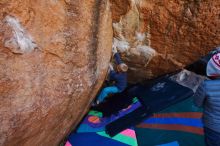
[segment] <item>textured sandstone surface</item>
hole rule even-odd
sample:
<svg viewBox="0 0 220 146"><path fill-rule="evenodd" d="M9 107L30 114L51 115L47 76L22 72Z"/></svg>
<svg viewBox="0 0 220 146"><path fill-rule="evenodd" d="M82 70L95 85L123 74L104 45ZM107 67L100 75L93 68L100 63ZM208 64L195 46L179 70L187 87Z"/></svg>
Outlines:
<svg viewBox="0 0 220 146"><path fill-rule="evenodd" d="M0 3L0 126L0 145L11 146L49 146L58 145L62 139L79 121L87 110L89 103L96 94L102 83L106 74L111 54L112 36L112 25L110 5L109 1L95 0L87 0L83 1L79 0L45 0L1 0Z"/></svg>
<svg viewBox="0 0 220 146"><path fill-rule="evenodd" d="M118 48L122 53L124 61L130 66L129 75L129 81L139 81L147 78L151 78L159 75L179 69L191 63L208 52L220 44L220 32L219 28L220 24L220 1L205 0L166 0L162 1L158 0L111 0L112 4L113 23L115 43Z"/></svg>
<svg viewBox="0 0 220 146"><path fill-rule="evenodd" d="M40 146L57 145L64 136L79 122L104 80L110 59L111 53L112 38L114 33L114 43L120 51L124 61L129 65L129 80L134 82L150 78L181 68L197 59L213 48L220 44L220 34L219 30L220 22L220 1L213 0L127 0L38 0L0 0L0 126L0 145L11 146L15 145L18 146Z"/></svg>

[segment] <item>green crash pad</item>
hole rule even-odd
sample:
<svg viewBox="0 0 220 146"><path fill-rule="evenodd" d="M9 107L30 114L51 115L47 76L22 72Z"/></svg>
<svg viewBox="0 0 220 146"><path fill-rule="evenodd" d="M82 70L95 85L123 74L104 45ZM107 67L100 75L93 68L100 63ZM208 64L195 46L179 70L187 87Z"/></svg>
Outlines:
<svg viewBox="0 0 220 146"><path fill-rule="evenodd" d="M138 144L140 146L153 146L166 144L170 146L173 144L167 144L168 143L174 143L179 145L180 146L205 146L204 139L203 131L203 127L201 119L202 113L202 109L196 107L193 103L193 98L189 98L187 99L170 107L158 113L153 115L151 118L147 119L142 123L136 126L135 131L137 136Z"/></svg>

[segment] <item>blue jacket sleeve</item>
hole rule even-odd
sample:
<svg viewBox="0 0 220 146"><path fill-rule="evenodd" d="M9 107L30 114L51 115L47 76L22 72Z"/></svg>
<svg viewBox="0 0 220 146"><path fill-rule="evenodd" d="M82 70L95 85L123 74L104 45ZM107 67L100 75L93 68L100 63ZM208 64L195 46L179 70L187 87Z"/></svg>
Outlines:
<svg viewBox="0 0 220 146"><path fill-rule="evenodd" d="M115 79L117 75L117 73L113 70L111 70L110 73L110 80L115 80Z"/></svg>
<svg viewBox="0 0 220 146"><path fill-rule="evenodd" d="M120 57L119 53L116 53L114 56L115 60L118 65L122 63L123 63Z"/></svg>
<svg viewBox="0 0 220 146"><path fill-rule="evenodd" d="M196 106L201 107L203 106L204 102L206 96L204 88L203 83L201 84L200 85L197 90L193 97L194 103Z"/></svg>

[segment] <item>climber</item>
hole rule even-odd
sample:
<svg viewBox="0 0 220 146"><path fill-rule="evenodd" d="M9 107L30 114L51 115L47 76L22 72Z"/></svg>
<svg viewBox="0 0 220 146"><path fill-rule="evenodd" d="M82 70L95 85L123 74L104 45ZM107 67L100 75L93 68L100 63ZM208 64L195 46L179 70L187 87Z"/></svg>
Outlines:
<svg viewBox="0 0 220 146"><path fill-rule="evenodd" d="M220 53L215 53L212 57L208 62L206 68L206 72L207 76L212 80L205 80L201 83L194 96L194 102L197 106L202 107L204 108L203 115L204 130L206 146L220 146Z"/></svg>
<svg viewBox="0 0 220 146"><path fill-rule="evenodd" d="M109 64L109 72L110 70L109 77L110 81L114 81L115 82L113 86L106 87L103 89L102 90L97 99L96 103L98 104L103 101L104 101L105 98L110 94L122 92L127 86L127 74L128 66L124 63L121 60L119 53L117 51L116 47L113 47L112 51L117 65L116 72L114 69L112 65L113 64Z"/></svg>

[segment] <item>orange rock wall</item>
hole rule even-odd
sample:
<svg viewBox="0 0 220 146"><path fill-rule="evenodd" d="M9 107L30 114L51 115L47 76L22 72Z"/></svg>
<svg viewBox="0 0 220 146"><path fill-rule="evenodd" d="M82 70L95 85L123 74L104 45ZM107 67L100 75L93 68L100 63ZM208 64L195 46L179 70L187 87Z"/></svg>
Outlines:
<svg viewBox="0 0 220 146"><path fill-rule="evenodd" d="M112 0L114 8L112 8L113 14L114 38L128 43L128 48L123 52L124 49L118 49L122 50L124 57L124 61L130 66L129 75L129 81L139 81L148 78L150 78L179 69L191 63L207 53L207 52L220 45L220 33L219 29L220 23L219 15L220 7L220 1L216 1L208 0L204 1L200 0L172 0L174 1L166 0L162 1L158 0ZM142 41L140 35L145 35L145 37ZM144 49L140 49L142 45L146 47ZM153 52L148 48L152 48L155 52ZM150 55L145 52L151 52Z"/></svg>
<svg viewBox="0 0 220 146"><path fill-rule="evenodd" d="M94 98L104 79L106 74L111 54L112 36L112 24L110 6L109 1L93 0L88 0L84 1L76 0L71 1L41 0L34 1L32 0L1 0L0 5L0 103L0 145L11 146L49 146L58 145L61 140L75 127L87 110L90 102Z"/></svg>
<svg viewBox="0 0 220 146"><path fill-rule="evenodd" d="M121 54L123 59L129 66L129 81L134 82L153 77L182 68L186 65L191 63L215 47L219 45L220 39L219 31L220 21L219 17L220 7L220 1L203 0L127 0L62 0L58 1L54 0L0 0L0 101L0 145L11 146L30 146L28 145L39 146L58 145L61 140L77 125L87 110L91 101L95 96L105 77L111 56L112 39L114 33L114 42Z"/></svg>

